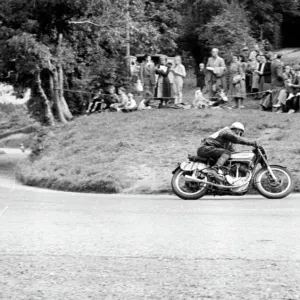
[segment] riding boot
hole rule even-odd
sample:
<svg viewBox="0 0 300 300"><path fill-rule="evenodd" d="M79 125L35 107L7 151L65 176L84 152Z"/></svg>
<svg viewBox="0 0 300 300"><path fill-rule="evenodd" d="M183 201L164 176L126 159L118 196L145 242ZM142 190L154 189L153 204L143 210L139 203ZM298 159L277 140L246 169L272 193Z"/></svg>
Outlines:
<svg viewBox="0 0 300 300"><path fill-rule="evenodd" d="M222 176L218 174L218 170L226 163L230 156L229 154L225 153L221 155L221 156L213 167L209 170L208 174L218 180L221 181L223 180L223 176Z"/></svg>

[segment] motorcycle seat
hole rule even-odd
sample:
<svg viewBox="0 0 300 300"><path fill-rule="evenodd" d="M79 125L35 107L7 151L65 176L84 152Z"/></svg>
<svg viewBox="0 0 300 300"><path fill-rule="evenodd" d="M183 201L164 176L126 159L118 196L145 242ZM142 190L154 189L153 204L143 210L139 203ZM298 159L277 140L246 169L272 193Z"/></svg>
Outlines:
<svg viewBox="0 0 300 300"><path fill-rule="evenodd" d="M208 159L206 158L201 157L197 156L188 155L188 159L193 162L196 162L207 163Z"/></svg>

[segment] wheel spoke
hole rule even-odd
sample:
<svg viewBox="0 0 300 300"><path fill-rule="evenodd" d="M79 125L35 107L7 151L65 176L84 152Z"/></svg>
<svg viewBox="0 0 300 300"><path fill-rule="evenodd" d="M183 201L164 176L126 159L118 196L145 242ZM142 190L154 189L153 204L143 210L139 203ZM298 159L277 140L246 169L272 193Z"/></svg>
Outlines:
<svg viewBox="0 0 300 300"><path fill-rule="evenodd" d="M290 179L286 173L279 169L276 169L272 170L277 180L274 180L271 175L267 170L262 174L261 181L261 185L265 191L271 193L276 194L281 193L288 189L290 184Z"/></svg>

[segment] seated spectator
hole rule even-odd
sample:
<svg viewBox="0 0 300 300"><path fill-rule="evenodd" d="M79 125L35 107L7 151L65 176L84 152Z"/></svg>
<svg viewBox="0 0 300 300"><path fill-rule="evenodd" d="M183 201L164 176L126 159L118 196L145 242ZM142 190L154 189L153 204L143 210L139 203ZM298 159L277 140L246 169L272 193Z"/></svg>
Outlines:
<svg viewBox="0 0 300 300"><path fill-rule="evenodd" d="M200 87L196 90L195 95L193 102L193 107L197 109L205 108L213 104L214 103L205 98L201 90L201 87Z"/></svg>
<svg viewBox="0 0 300 300"><path fill-rule="evenodd" d="M131 93L128 94L127 102L125 104L124 109L123 107L122 112L131 112L136 110L137 109L137 105L135 99L134 101L133 94Z"/></svg>
<svg viewBox="0 0 300 300"><path fill-rule="evenodd" d="M102 109L101 107L104 102L103 95L103 91L101 88L89 104L88 108L86 112L87 113L89 114Z"/></svg>
<svg viewBox="0 0 300 300"><path fill-rule="evenodd" d="M145 92L145 97L146 98L142 99L137 108L137 110L140 110L151 109L150 102L153 97L152 93L150 91L146 91L148 92Z"/></svg>
<svg viewBox="0 0 300 300"><path fill-rule="evenodd" d="M110 105L110 109L113 111L121 111L126 105L128 101L128 98L126 94L125 88L121 87L118 89L119 101Z"/></svg>
<svg viewBox="0 0 300 300"><path fill-rule="evenodd" d="M103 103L101 111L108 110L112 104L119 103L120 101L119 97L118 96L115 91L115 87L112 85L111 85L107 87L106 92L104 95L103 99Z"/></svg>
<svg viewBox="0 0 300 300"><path fill-rule="evenodd" d="M283 112L283 110L286 104L286 101L292 98L293 96L293 90L291 86L292 82L294 82L294 79L291 71L291 67L290 66L286 66L283 74L284 82L284 88L281 89L278 94L276 103L274 103L273 107L278 109L278 113Z"/></svg>
<svg viewBox="0 0 300 300"><path fill-rule="evenodd" d="M287 99L285 104L283 104L282 111L284 112L288 112L289 114L294 113L299 111L300 107L300 67L296 72L296 76L292 83L289 83L288 85L290 89L290 93Z"/></svg>

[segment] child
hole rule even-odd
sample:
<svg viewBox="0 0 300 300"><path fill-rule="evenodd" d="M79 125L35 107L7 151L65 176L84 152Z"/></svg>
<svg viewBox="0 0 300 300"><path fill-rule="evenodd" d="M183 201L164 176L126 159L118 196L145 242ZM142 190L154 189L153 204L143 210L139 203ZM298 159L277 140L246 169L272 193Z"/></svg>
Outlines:
<svg viewBox="0 0 300 300"><path fill-rule="evenodd" d="M137 109L140 110L151 109L150 103L150 99L151 100L153 96L151 92L150 91L146 91L145 93L145 97L139 104Z"/></svg>
<svg viewBox="0 0 300 300"><path fill-rule="evenodd" d="M89 104L88 108L86 112L87 114L92 113L98 110L99 108L101 111L101 105L103 102L103 90L101 89L100 88L98 92Z"/></svg>
<svg viewBox="0 0 300 300"><path fill-rule="evenodd" d="M120 103L120 100L118 96L115 92L115 87L113 85L109 85L107 89L107 93L108 94L104 95L103 102L104 104L102 109L109 109L111 106L112 105Z"/></svg>
<svg viewBox="0 0 300 300"><path fill-rule="evenodd" d="M133 95L134 94L130 93L128 95L128 100L123 109L121 110L124 112L131 112L137 109L137 105L135 99L134 101Z"/></svg>

